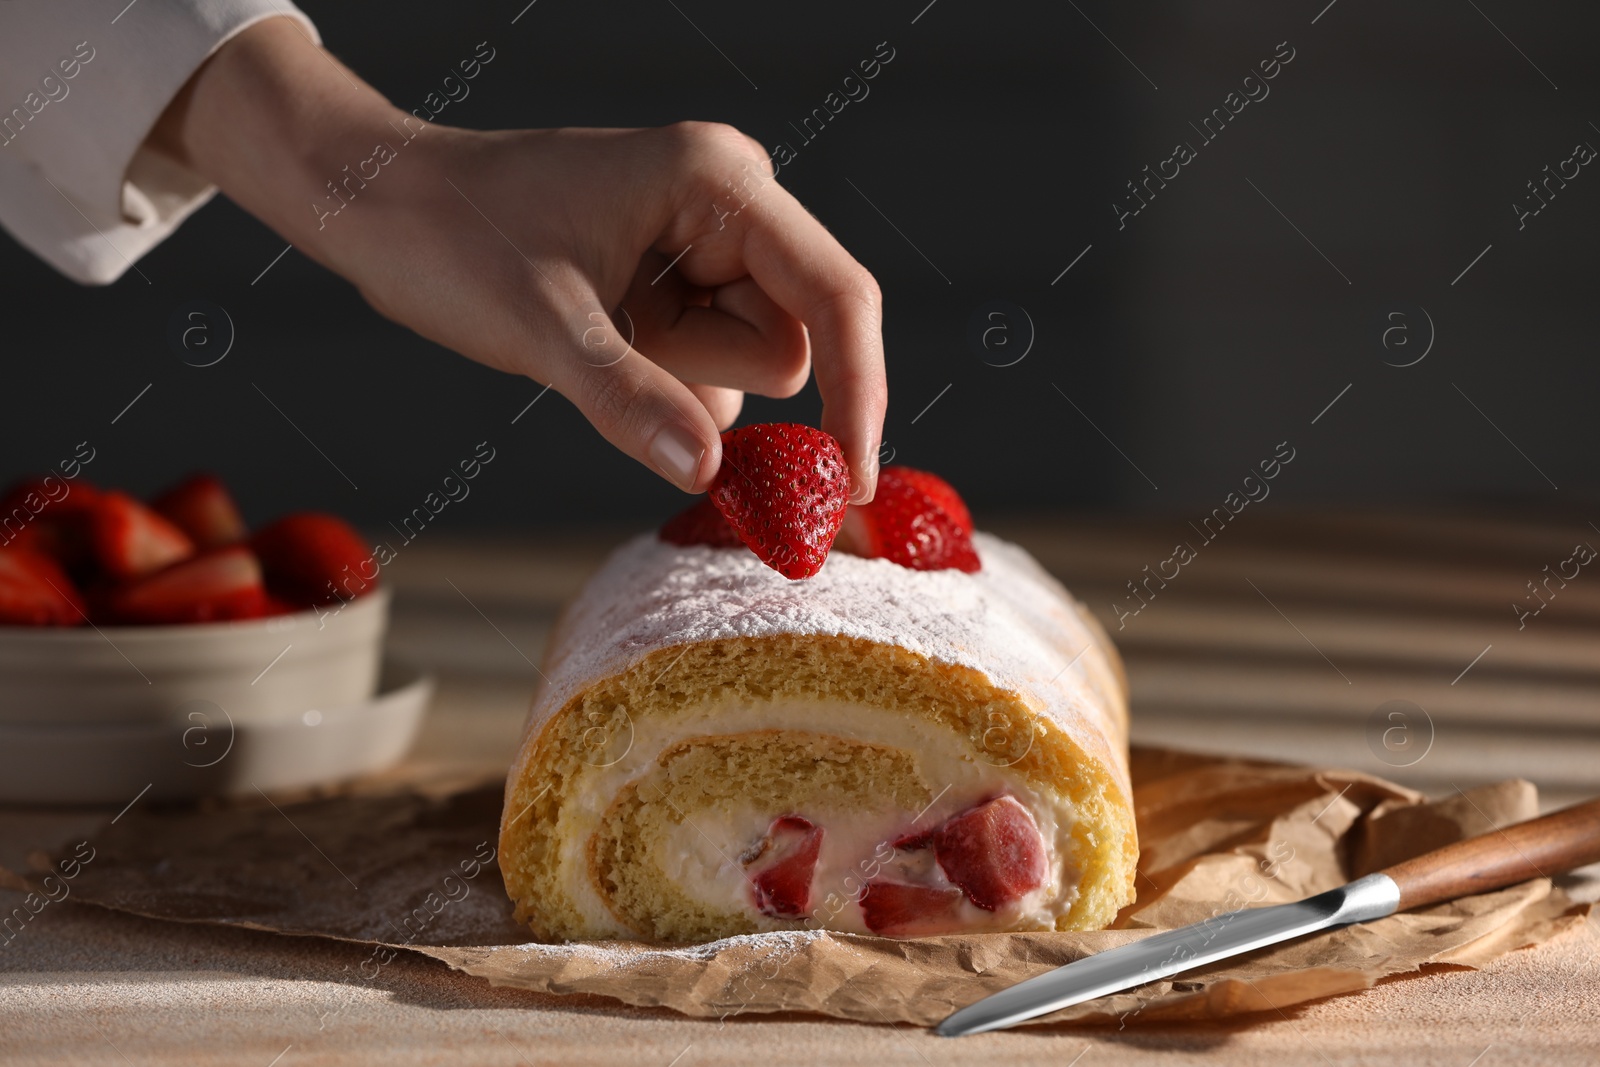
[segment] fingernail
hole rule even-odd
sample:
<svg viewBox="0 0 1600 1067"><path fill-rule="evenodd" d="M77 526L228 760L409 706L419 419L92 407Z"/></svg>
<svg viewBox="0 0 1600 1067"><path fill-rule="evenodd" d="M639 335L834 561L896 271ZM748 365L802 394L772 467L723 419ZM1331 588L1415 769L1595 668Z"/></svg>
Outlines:
<svg viewBox="0 0 1600 1067"><path fill-rule="evenodd" d="M868 456L859 469L851 468L851 478L852 484L850 502L856 504L870 503L873 495L870 490L875 488L875 482L879 467L878 454L875 448Z"/></svg>
<svg viewBox="0 0 1600 1067"><path fill-rule="evenodd" d="M653 439L648 450L649 458L667 479L684 491L692 491L702 458L705 450L692 438L678 427L668 426L662 428Z"/></svg>

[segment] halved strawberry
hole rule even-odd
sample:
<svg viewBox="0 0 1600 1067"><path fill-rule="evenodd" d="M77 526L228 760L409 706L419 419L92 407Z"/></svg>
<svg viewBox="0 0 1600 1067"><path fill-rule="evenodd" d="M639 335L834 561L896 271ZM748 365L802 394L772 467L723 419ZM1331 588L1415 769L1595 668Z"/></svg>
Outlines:
<svg viewBox="0 0 1600 1067"><path fill-rule="evenodd" d="M848 499L849 475L838 441L820 430L797 424L756 424L723 433L723 460L708 496L739 536L764 563L791 579L809 578L820 570L837 535Z"/></svg>
<svg viewBox="0 0 1600 1067"><path fill-rule="evenodd" d="M273 595L269 591L264 601L261 613L262 617L293 614L302 610L299 606L291 604Z"/></svg>
<svg viewBox="0 0 1600 1067"><path fill-rule="evenodd" d="M870 881L863 889L859 901L865 923L871 932L890 937L910 937L955 932L964 927L959 910L963 895L959 889L920 886L881 881Z"/></svg>
<svg viewBox="0 0 1600 1067"><path fill-rule="evenodd" d="M970 534L974 527L971 514L965 502L950 483L933 473L904 466L897 465L882 469L879 475L888 474L892 480L903 482L921 493L934 505L942 509L962 528Z"/></svg>
<svg viewBox="0 0 1600 1067"><path fill-rule="evenodd" d="M90 519L100 492L86 480L70 480L52 476L25 480L13 485L0 500L0 543L45 554L70 570L86 570L92 562Z"/></svg>
<svg viewBox="0 0 1600 1067"><path fill-rule="evenodd" d="M777 818L746 867L752 885L755 907L764 914L779 918L801 918L810 913L811 882L820 851L824 830L800 816L790 815Z"/></svg>
<svg viewBox="0 0 1600 1067"><path fill-rule="evenodd" d="M218 478L199 472L155 498L152 503L154 510L168 519L181 529L202 549L217 548L243 540L248 530L231 496Z"/></svg>
<svg viewBox="0 0 1600 1067"><path fill-rule="evenodd" d="M20 548L0 548L0 625L71 626L84 622L86 617L81 597L73 583L55 562L47 556Z"/></svg>
<svg viewBox="0 0 1600 1067"><path fill-rule="evenodd" d="M725 517L708 498L703 498L665 522L657 533L663 542L684 546L703 545L714 547L744 547L744 543Z"/></svg>
<svg viewBox="0 0 1600 1067"><path fill-rule="evenodd" d="M851 506L845 516L840 547L866 558L884 558L909 568L923 570L958 569L972 574L982 567L971 541L970 513L946 482L930 474L901 467L886 467L880 472L875 499L869 504ZM957 508L954 516L948 508Z"/></svg>
<svg viewBox="0 0 1600 1067"><path fill-rule="evenodd" d="M246 546L234 546L216 550L178 563L134 583L111 590L106 598L109 612L118 622L134 624L172 624L255 618L265 613L267 602L261 568L254 554Z"/></svg>
<svg viewBox="0 0 1600 1067"><path fill-rule="evenodd" d="M1012 796L1000 796L949 819L933 836L936 859L948 878L957 885L976 906L991 911L1021 898L1044 884L1048 874L1048 863L1043 839L1032 813Z"/></svg>
<svg viewBox="0 0 1600 1067"><path fill-rule="evenodd" d="M28 478L12 484L0 499L0 516L20 519L15 510L22 507L31 515L68 512L79 513L86 512L100 493L88 480L71 480L52 475L40 478Z"/></svg>
<svg viewBox="0 0 1600 1067"><path fill-rule="evenodd" d="M341 519L328 514L307 512L288 515L259 530L250 541L261 561L269 588L276 597L299 607L328 604L362 595L377 586L379 566L355 529Z"/></svg>
<svg viewBox="0 0 1600 1067"><path fill-rule="evenodd" d="M132 497L114 491L102 494L94 504L91 520L94 554L101 567L113 578L124 581L140 578L194 555L195 545L182 530Z"/></svg>

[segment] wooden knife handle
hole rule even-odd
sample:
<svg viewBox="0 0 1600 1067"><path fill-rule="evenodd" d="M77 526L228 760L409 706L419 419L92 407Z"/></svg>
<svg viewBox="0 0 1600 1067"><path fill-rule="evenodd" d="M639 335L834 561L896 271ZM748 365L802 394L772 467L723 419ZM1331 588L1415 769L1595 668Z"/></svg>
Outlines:
<svg viewBox="0 0 1600 1067"><path fill-rule="evenodd" d="M1389 867L1384 872L1399 886L1399 911L1501 888L1539 877L1550 876L1600 860L1600 798L1498 830L1493 830Z"/></svg>

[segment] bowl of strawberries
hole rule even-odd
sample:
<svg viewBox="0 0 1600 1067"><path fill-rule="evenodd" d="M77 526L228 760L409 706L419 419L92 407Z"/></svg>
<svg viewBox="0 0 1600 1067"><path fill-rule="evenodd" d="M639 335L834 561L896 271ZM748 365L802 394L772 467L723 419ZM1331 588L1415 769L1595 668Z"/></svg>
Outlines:
<svg viewBox="0 0 1600 1067"><path fill-rule="evenodd" d="M160 797L313 784L370 770L400 757L415 731L426 699L426 678L381 678L389 596L372 553L355 529L336 516L311 511L286 515L251 531L222 481L200 473L147 500L59 475L19 483L0 498L0 779L0 800L51 802L114 800L131 785L149 784Z"/></svg>

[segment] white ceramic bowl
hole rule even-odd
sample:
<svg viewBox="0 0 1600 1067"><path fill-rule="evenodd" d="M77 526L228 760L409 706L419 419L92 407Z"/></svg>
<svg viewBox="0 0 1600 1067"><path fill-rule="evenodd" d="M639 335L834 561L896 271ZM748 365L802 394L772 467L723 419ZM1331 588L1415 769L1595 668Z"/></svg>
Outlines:
<svg viewBox="0 0 1600 1067"><path fill-rule="evenodd" d="M338 607L263 619L171 626L46 628L0 627L0 728L192 726L214 706L236 724L309 710L354 706L372 698L377 684L390 597L385 587Z"/></svg>
<svg viewBox="0 0 1600 1067"><path fill-rule="evenodd" d="M378 770L401 758L415 737L432 690L432 680L400 667L389 668L378 693L390 594L382 588L337 608L263 619L175 626L52 629L0 628L0 803L128 803L136 795L171 799L318 785Z"/></svg>
<svg viewBox="0 0 1600 1067"><path fill-rule="evenodd" d="M402 758L414 739L433 689L432 680L398 664L387 664L376 696L347 705L302 709L287 706L275 714L257 714L241 722L213 710L182 722L147 722L122 725L0 726L0 804L108 804L124 809L132 804L222 794L243 794L324 784L380 770Z"/></svg>

